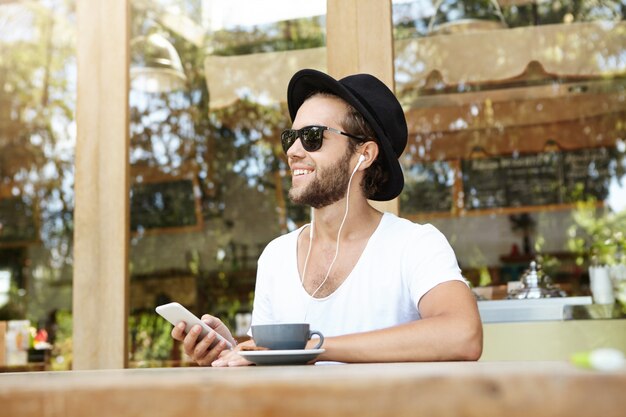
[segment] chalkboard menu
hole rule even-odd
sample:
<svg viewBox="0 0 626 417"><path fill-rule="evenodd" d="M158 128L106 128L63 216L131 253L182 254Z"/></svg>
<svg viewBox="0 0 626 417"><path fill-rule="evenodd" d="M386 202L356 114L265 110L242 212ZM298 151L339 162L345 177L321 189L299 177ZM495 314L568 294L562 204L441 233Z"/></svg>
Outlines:
<svg viewBox="0 0 626 417"><path fill-rule="evenodd" d="M196 208L196 201L194 191L194 183L190 178L170 181L133 184L131 191L131 230L175 228L194 226L198 225L200 220Z"/></svg>
<svg viewBox="0 0 626 417"><path fill-rule="evenodd" d="M467 161L462 161L463 182L468 186L464 186L465 196L465 207L479 207L483 208L500 207L506 206L507 202L506 190L504 187L504 179L499 175L493 175L500 170L500 158L490 158L488 159L479 159Z"/></svg>
<svg viewBox="0 0 626 417"><path fill-rule="evenodd" d="M572 202L591 195L602 201L607 197L611 174L610 170L611 162L615 157L613 148L596 148L582 150L559 152L549 152L502 157L467 160L461 161L463 187L465 194L464 202L466 210L471 210L501 207L514 207L558 204Z"/></svg>
<svg viewBox="0 0 626 417"><path fill-rule="evenodd" d="M32 202L27 201L21 197L0 198L0 245L7 246L22 244L35 241L37 240L37 223Z"/></svg>

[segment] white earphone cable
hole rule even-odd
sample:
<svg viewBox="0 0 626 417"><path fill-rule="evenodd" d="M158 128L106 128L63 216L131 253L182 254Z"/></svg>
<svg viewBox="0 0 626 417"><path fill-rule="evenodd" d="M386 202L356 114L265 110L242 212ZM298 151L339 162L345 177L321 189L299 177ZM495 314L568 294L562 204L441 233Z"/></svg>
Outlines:
<svg viewBox="0 0 626 417"><path fill-rule="evenodd" d="M349 212L349 199L351 184L353 178L359 167L365 158L361 155L358 162L351 175L349 180L346 195L346 209L338 231L336 243L336 249L334 257L328 269L324 279L321 283L310 296L305 310L304 319L305 323L307 317L310 304L316 294L323 286L328 279L333 266L338 257L340 240L341 233ZM305 261L305 262L301 279L303 285L304 283L306 268L312 245L313 229L311 229L309 247ZM310 227L313 228L313 220Z"/></svg>
<svg viewBox="0 0 626 417"><path fill-rule="evenodd" d="M312 246L313 238L314 215L314 208L311 208L311 222L309 226L310 227L309 238L310 236L309 245L305 261L301 278L301 283L304 284L304 279L306 274L307 266Z"/></svg>

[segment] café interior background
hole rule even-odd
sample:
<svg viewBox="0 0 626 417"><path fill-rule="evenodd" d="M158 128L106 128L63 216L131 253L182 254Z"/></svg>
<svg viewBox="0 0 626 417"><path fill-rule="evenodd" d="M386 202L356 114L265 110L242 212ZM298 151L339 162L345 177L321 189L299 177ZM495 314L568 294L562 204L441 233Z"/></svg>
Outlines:
<svg viewBox="0 0 626 417"><path fill-rule="evenodd" d="M626 147L626 33L624 1L532 1L528 0L456 1L406 0L392 2L396 93L404 106L409 126L409 143L402 159L407 184L399 199L399 215L436 225L450 240L466 277L475 286L500 285L519 278L530 260L538 256L545 271L571 295L589 294L588 265L619 262L626 233L625 221L624 154ZM300 67L326 69L326 1L132 0L131 5L130 129L131 200L129 353L131 366L163 365L181 357L169 337L170 326L152 312L157 304L175 300L198 312L215 313L243 334L253 295L257 256L271 239L308 221L308 210L292 205L287 197L290 175L277 136L290 124L284 100L287 79ZM71 360L74 176L76 129L76 41L75 0L7 1L0 2L0 320L28 319L35 329L47 329L53 369L68 369Z"/></svg>

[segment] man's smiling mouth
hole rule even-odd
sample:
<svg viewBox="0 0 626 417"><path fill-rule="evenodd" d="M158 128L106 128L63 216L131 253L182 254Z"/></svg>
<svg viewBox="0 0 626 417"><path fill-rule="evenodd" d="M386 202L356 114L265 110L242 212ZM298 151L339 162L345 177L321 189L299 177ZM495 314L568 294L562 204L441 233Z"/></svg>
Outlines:
<svg viewBox="0 0 626 417"><path fill-rule="evenodd" d="M304 169L296 169L294 170L293 171L293 176L299 176L308 174L314 171L310 170Z"/></svg>

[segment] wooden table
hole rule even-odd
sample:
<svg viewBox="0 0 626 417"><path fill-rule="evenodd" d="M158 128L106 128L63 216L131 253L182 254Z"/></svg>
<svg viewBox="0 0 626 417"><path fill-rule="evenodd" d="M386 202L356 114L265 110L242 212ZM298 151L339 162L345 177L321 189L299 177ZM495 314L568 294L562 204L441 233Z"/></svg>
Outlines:
<svg viewBox="0 0 626 417"><path fill-rule="evenodd" d="M152 417L193 416L247 417L254 416L287 416L291 417L322 416L488 416L564 416L623 417L626 412L626 369L612 374L578 369L565 362L477 362L473 363L431 363L256 367L221 369L206 368L138 369L91 371L51 372L0 375L0 417L61 416L147 416Z"/></svg>

